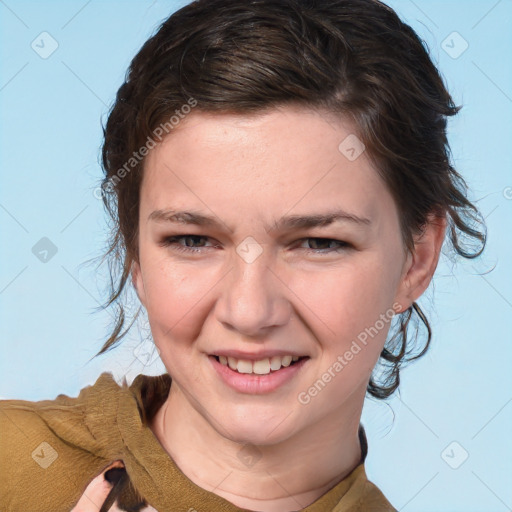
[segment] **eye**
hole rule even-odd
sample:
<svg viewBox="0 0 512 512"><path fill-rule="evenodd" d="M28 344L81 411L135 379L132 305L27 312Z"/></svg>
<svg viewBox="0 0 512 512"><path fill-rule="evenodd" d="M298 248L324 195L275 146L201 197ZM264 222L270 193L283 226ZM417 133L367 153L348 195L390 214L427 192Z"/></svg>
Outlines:
<svg viewBox="0 0 512 512"><path fill-rule="evenodd" d="M164 247L170 247L174 250L189 253L201 253L208 248L215 247L215 245L204 245L204 242L211 240L208 236L187 234L168 237L158 244ZM351 244L343 241L328 238L310 237L299 240L302 244L306 243L308 247L299 247L299 249L303 249L310 253L317 254L328 254L334 252L339 252L351 248Z"/></svg>
<svg viewBox="0 0 512 512"><path fill-rule="evenodd" d="M159 245L166 247L172 247L172 249L184 252L192 252L197 253L202 252L203 248L208 247L203 245L199 247L194 246L198 241L203 240L209 240L209 237L198 235L186 234L188 235L181 235L168 237L163 240ZM179 242L184 240L185 244L184 245Z"/></svg>
<svg viewBox="0 0 512 512"><path fill-rule="evenodd" d="M342 241L333 239L313 237L302 239L302 242L307 244L309 246L314 246L312 247L300 247L306 249L306 251L315 253L316 254L324 254L338 251L350 248L352 244Z"/></svg>

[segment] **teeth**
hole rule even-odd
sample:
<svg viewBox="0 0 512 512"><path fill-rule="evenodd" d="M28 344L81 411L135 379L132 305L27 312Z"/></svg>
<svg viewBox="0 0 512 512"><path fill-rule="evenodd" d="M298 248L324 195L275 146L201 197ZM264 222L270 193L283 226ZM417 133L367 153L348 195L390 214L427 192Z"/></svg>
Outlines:
<svg viewBox="0 0 512 512"><path fill-rule="evenodd" d="M270 368L275 371L280 369L281 367L281 359L283 359L279 356L275 356L271 358L270 363Z"/></svg>
<svg viewBox="0 0 512 512"><path fill-rule="evenodd" d="M265 359L260 361L256 361L252 364L253 368L253 370L252 368L253 373L262 375L271 373L270 372L270 363L269 359Z"/></svg>
<svg viewBox="0 0 512 512"><path fill-rule="evenodd" d="M253 369L253 366L251 362L246 360L238 360L237 367L237 371L240 373L249 374L247 373L252 373Z"/></svg>
<svg viewBox="0 0 512 512"><path fill-rule="evenodd" d="M284 367L289 367L291 363L299 360L299 356L285 355L287 356L274 356L270 359L268 358L256 361L243 360L243 359L238 360L232 357L219 356L219 362L225 366L229 366L231 369L243 374L251 374L264 375L268 374L272 371L276 371Z"/></svg>
<svg viewBox="0 0 512 512"><path fill-rule="evenodd" d="M290 366L290 365L292 361L292 356L284 356L282 359L282 365L286 367Z"/></svg>

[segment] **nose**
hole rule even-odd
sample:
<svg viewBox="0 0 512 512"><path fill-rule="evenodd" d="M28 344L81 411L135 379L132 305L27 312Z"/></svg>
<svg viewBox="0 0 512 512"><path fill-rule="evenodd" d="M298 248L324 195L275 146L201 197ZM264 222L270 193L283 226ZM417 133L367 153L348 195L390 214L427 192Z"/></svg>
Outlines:
<svg viewBox="0 0 512 512"><path fill-rule="evenodd" d="M246 261L236 253L234 257L233 267L223 281L222 287L215 308L217 320L227 328L248 337L256 338L268 335L269 330L286 324L289 320L292 308L287 296L285 285L278 275L269 255L265 251L254 261L250 262Z"/></svg>

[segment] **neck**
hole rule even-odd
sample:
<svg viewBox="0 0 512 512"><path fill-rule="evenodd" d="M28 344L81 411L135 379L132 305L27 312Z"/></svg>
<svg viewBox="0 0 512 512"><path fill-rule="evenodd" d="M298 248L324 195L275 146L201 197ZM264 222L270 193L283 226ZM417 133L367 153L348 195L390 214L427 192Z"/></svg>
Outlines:
<svg viewBox="0 0 512 512"><path fill-rule="evenodd" d="M188 402L173 381L167 400L155 415L151 425L154 434L185 476L197 485L224 498L238 507L265 512L295 511L306 507L318 499L349 474L361 462L361 449L358 433L362 403L355 408L333 411L322 423L298 433L280 443L269 446L241 445L219 434Z"/></svg>

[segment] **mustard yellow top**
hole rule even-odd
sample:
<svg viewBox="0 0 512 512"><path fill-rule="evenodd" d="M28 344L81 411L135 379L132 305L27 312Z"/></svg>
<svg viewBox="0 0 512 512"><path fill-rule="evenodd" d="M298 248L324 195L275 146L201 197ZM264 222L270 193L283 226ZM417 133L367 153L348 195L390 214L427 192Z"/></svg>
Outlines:
<svg viewBox="0 0 512 512"><path fill-rule="evenodd" d="M115 498L118 510L144 510L145 506L152 507L159 512L189 511L247 512L221 497L198 486L185 476L163 448L149 427L148 422L167 396L171 383L169 375L154 377L138 375L129 387L125 381L120 387L110 373L102 373L94 385L83 388L76 399L60 394L56 399L35 402L20 400L0 400L0 510L7 512L69 512L76 504L93 478L103 472L115 461L123 461L125 474L113 488L109 506L104 505L100 511L107 511ZM367 479L364 466L367 448L364 430L360 427L360 437L363 450L361 462L347 477L309 506L302 512L396 512L378 488Z"/></svg>

